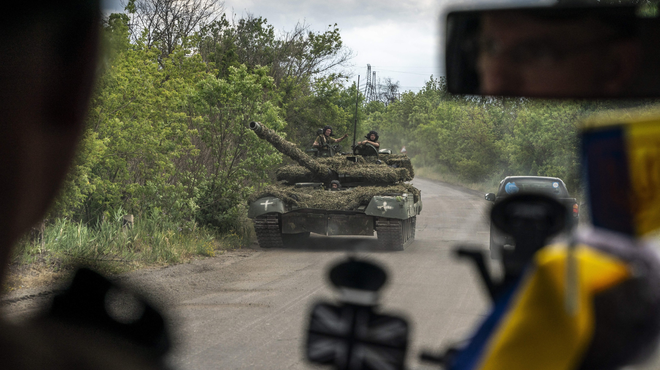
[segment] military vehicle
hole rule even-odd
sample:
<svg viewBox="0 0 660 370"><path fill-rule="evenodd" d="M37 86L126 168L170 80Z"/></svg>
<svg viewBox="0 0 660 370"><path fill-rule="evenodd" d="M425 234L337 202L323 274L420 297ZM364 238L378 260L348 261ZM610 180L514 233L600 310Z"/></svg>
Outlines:
<svg viewBox="0 0 660 370"><path fill-rule="evenodd" d="M283 166L276 171L278 183L255 193L250 197L248 216L253 219L259 245L264 248L283 247L293 241L302 241L312 233L323 235L364 235L373 236L375 231L382 248L402 250L414 240L416 216L422 211L421 191L406 183L414 178L414 170L407 155L393 154L388 150L379 150L374 147L357 146L352 153L334 153L330 155L323 151L309 151L310 156L259 122L250 122L249 127L258 137L271 143L274 147L297 163Z"/></svg>

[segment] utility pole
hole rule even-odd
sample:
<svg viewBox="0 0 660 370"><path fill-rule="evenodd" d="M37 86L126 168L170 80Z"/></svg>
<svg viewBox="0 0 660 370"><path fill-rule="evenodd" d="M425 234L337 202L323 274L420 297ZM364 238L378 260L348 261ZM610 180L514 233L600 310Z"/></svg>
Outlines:
<svg viewBox="0 0 660 370"><path fill-rule="evenodd" d="M357 85L356 94L356 103L355 118L354 131L353 146L351 147L355 148L356 142L357 129L358 117L358 113L359 95L360 91L359 90L360 80L360 76L358 75Z"/></svg>
<svg viewBox="0 0 660 370"><path fill-rule="evenodd" d="M371 100L371 101L380 99L379 98L378 95L378 88L377 84L376 71L373 71L372 84L372 88L371 93L372 91Z"/></svg>
<svg viewBox="0 0 660 370"><path fill-rule="evenodd" d="M367 72L366 83L364 89L365 104L375 100L379 100L378 91L378 87L376 71L372 71L372 66L369 64L367 64Z"/></svg>
<svg viewBox="0 0 660 370"><path fill-rule="evenodd" d="M365 89L365 93L364 93L367 104L370 100L371 92L371 65L367 63L367 71Z"/></svg>

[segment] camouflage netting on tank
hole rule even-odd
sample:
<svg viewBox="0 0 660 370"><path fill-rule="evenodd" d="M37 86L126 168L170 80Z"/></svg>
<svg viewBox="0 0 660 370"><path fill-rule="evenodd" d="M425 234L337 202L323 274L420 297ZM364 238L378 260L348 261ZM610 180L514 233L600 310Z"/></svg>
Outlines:
<svg viewBox="0 0 660 370"><path fill-rule="evenodd" d="M403 168L395 168L379 165L370 166L365 165L361 166L349 167L336 171L341 175L345 175L339 179L340 181L359 182L384 183L393 184L403 181L410 181L412 179L407 169ZM304 182L321 181L320 177L315 177L310 171L302 167L289 165L276 170L277 181L285 181L290 184L298 182Z"/></svg>
<svg viewBox="0 0 660 370"><path fill-rule="evenodd" d="M294 184L300 182L310 182L321 181L318 177L313 175L310 171L303 167L295 165L288 165L280 168L276 170L276 177L278 181L284 181L290 184Z"/></svg>
<svg viewBox="0 0 660 370"><path fill-rule="evenodd" d="M382 160L384 160L387 165L391 167L403 168L407 169L409 173L411 178L414 178L414 170L410 158L406 155L397 154L393 155L382 156Z"/></svg>
<svg viewBox="0 0 660 370"><path fill-rule="evenodd" d="M363 157L359 156L355 156L335 155L334 157L330 157L318 158L317 161L320 164L328 166L335 170L342 169L348 167L352 167L356 165L364 165L367 163ZM357 162L350 161L346 158L350 158L348 157L355 158Z"/></svg>
<svg viewBox="0 0 660 370"><path fill-rule="evenodd" d="M411 181L413 178L410 173L408 168L401 166L397 168L391 167L386 164L367 163L362 157L357 157L357 162L348 161L345 156L334 156L336 157L318 159L318 163L322 166L327 166L339 174L348 177L347 181L354 182L360 182L383 183L393 184L404 181ZM318 176L314 176L312 172L303 167L292 165L288 165L280 168L276 172L278 181L285 181L290 184L298 182L306 182L323 180ZM399 159L400 163L406 162Z"/></svg>
<svg viewBox="0 0 660 370"><path fill-rule="evenodd" d="M374 156L361 157L363 156L356 156L353 158L357 158L357 162L348 161L346 156L339 155L327 158L321 158L317 160L320 164L329 166L336 171L339 171L345 168L351 168L357 165L369 164L383 168L383 162L387 167L398 168L404 168L408 170L408 178L399 181L411 181L414 177L414 170L409 157L404 154L393 154L391 155L380 155L378 159ZM381 164L376 163L377 160L381 160Z"/></svg>
<svg viewBox="0 0 660 370"><path fill-rule="evenodd" d="M419 201L420 195L420 191L409 184L400 184L389 186L368 186L353 188L348 190L336 191L332 191L310 188L295 188L294 186L274 185L270 186L259 192L254 194L249 198L248 202L251 203L262 197L270 196L280 198L288 208L307 208L331 210L355 210L361 205L367 205L373 196L398 195L405 193L412 194L415 202Z"/></svg>

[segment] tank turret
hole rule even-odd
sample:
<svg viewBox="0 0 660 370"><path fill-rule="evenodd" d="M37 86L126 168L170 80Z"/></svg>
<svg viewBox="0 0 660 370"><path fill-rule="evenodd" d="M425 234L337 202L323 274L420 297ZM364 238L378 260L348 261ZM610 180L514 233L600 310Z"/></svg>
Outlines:
<svg viewBox="0 0 660 370"><path fill-rule="evenodd" d="M360 185L371 184L393 184L412 180L414 175L411 163L407 156L395 155L386 155L382 160L377 156L343 155L336 155L332 157L314 159L299 149L293 144L285 140L272 130L257 122L250 122L249 128L255 132L258 137L269 142L279 151L297 162L301 166L289 165L278 169L276 174L278 181L284 181L292 185L299 182L309 182L320 181L329 186L331 181L338 180L345 186L352 184Z"/></svg>

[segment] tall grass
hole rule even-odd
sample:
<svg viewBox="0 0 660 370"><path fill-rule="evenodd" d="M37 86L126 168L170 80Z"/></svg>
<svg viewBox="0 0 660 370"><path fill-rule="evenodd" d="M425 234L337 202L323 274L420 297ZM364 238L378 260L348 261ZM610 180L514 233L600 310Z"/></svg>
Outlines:
<svg viewBox="0 0 660 370"><path fill-rule="evenodd" d="M44 262L49 265L106 265L114 263L142 265L158 265L179 263L197 256L214 256L217 250L238 248L248 244L251 240L251 229L247 223L232 234L219 236L211 230L199 227L194 221L180 222L173 222L160 212L154 212L146 216L136 218L133 227L123 226L123 210L118 210L112 216L93 224L87 224L66 219L56 219L46 226L43 236L43 243L26 237L19 243L13 262L20 264L28 264L38 262Z"/></svg>

